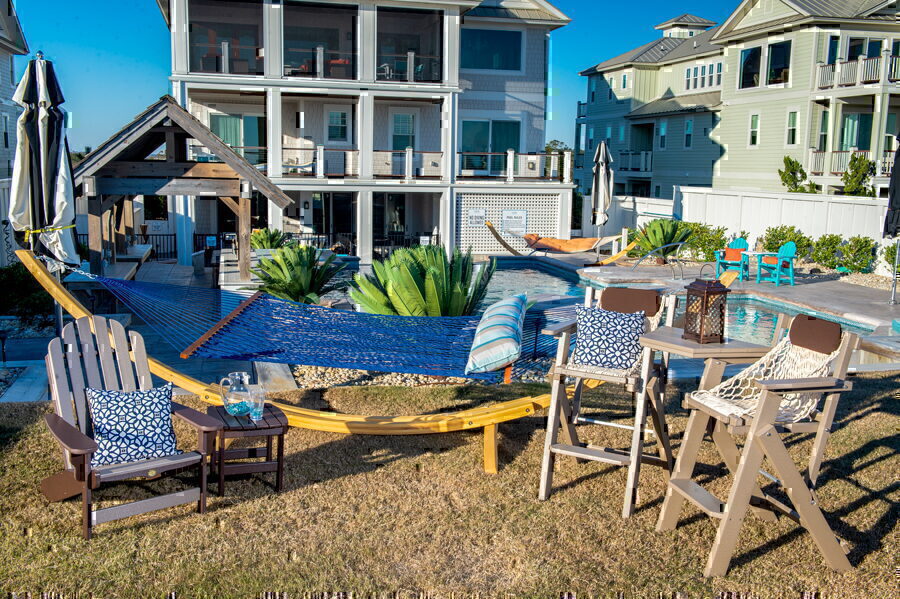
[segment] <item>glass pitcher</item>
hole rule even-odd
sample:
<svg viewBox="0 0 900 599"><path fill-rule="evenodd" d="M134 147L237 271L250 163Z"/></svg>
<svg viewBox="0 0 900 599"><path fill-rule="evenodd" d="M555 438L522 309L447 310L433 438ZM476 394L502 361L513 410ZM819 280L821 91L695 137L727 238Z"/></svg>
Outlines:
<svg viewBox="0 0 900 599"><path fill-rule="evenodd" d="M246 372L233 372L219 382L223 389L223 403L225 408L228 413L234 416L240 416L247 415L250 411L252 404L250 389L249 385L250 381L250 375Z"/></svg>

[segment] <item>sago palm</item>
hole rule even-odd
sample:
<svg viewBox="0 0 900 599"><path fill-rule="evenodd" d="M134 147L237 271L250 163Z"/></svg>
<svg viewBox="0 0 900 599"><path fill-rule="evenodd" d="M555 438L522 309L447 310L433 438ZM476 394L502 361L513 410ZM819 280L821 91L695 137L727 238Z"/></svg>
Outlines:
<svg viewBox="0 0 900 599"><path fill-rule="evenodd" d="M689 228L682 226L679 221L663 219L657 219L648 223L638 231L635 240L643 255L668 245L658 252L662 260L678 251L680 247L671 245L685 242L692 236L692 232Z"/></svg>
<svg viewBox="0 0 900 599"><path fill-rule="evenodd" d="M408 249L396 250L386 261L373 263L373 275L355 274L349 296L368 313L385 315L422 316L436 317L469 315L474 313L485 296L488 285L496 269L496 264L493 260L475 273L471 251L464 254L457 249L450 258L441 246L419 246Z"/></svg>
<svg viewBox="0 0 900 599"><path fill-rule="evenodd" d="M336 256L332 254L323 263L319 265L319 251L309 246L288 246L277 250L271 259L261 259L258 267L251 270L262 282L259 290L278 298L306 304L318 304L324 295L339 288L330 284L335 275L343 269L345 265L333 265Z"/></svg>
<svg viewBox="0 0 900 599"><path fill-rule="evenodd" d="M278 249L285 245L287 238L285 234L279 230L266 228L261 230L254 231L251 235L250 240L251 248L256 250L267 249Z"/></svg>

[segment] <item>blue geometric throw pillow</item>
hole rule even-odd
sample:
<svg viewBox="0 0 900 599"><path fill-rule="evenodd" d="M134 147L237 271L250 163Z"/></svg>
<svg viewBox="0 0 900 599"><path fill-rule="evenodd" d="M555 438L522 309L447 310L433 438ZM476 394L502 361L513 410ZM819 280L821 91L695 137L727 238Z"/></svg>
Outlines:
<svg viewBox="0 0 900 599"><path fill-rule="evenodd" d="M594 308L579 307L576 311L577 321L576 347L571 361L575 364L614 369L629 369L634 366L641 352L639 340L644 331L645 315L643 311L627 314Z"/></svg>
<svg viewBox="0 0 900 599"><path fill-rule="evenodd" d="M126 392L102 390L87 388L87 398L90 409L95 441L99 449L92 455L91 467L131 462L181 453L176 447L176 439L172 424L172 384L168 382L165 386L143 391Z"/></svg>

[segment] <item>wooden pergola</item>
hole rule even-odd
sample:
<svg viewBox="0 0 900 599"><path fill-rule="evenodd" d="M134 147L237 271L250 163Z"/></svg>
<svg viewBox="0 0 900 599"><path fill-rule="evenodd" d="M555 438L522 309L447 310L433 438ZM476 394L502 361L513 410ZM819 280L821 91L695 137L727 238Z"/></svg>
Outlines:
<svg viewBox="0 0 900 599"><path fill-rule="evenodd" d="M91 272L101 274L103 245L107 241L113 242L114 251L124 252L127 238L134 234L133 198L142 195L191 196L219 201L235 213L237 218L238 260L241 280L250 280L251 197L256 190L283 210L293 201L263 174L177 103L171 96L164 96L85 158L73 171L76 195L87 202L89 252ZM206 155L215 157L216 162L201 162L189 159L188 142L193 139ZM113 210L113 225L104 230L104 221Z"/></svg>

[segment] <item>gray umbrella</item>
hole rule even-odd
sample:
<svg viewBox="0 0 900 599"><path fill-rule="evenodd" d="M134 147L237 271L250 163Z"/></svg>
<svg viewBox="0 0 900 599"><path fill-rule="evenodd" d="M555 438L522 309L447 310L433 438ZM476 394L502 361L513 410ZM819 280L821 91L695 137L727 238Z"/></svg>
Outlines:
<svg viewBox="0 0 900 599"><path fill-rule="evenodd" d="M30 61L12 99L24 109L17 123L17 144L10 196L9 219L15 231L23 233L24 241L36 252L68 264L80 264L74 238L75 208L71 166L65 132L65 113L60 107L64 100L52 63L43 59L42 53L38 53L38 58Z"/></svg>
<svg viewBox="0 0 900 599"><path fill-rule="evenodd" d="M612 167L613 160L606 141L604 139L598 146L594 158L592 194L593 212L593 224L598 227L604 226L609 220L608 212L612 202L614 178Z"/></svg>
<svg viewBox="0 0 900 599"><path fill-rule="evenodd" d="M895 258L893 268L891 304L896 304L897 270L900 260L900 149L895 154L893 167L890 180L888 209L884 225L883 237L888 238L893 238L895 241Z"/></svg>

